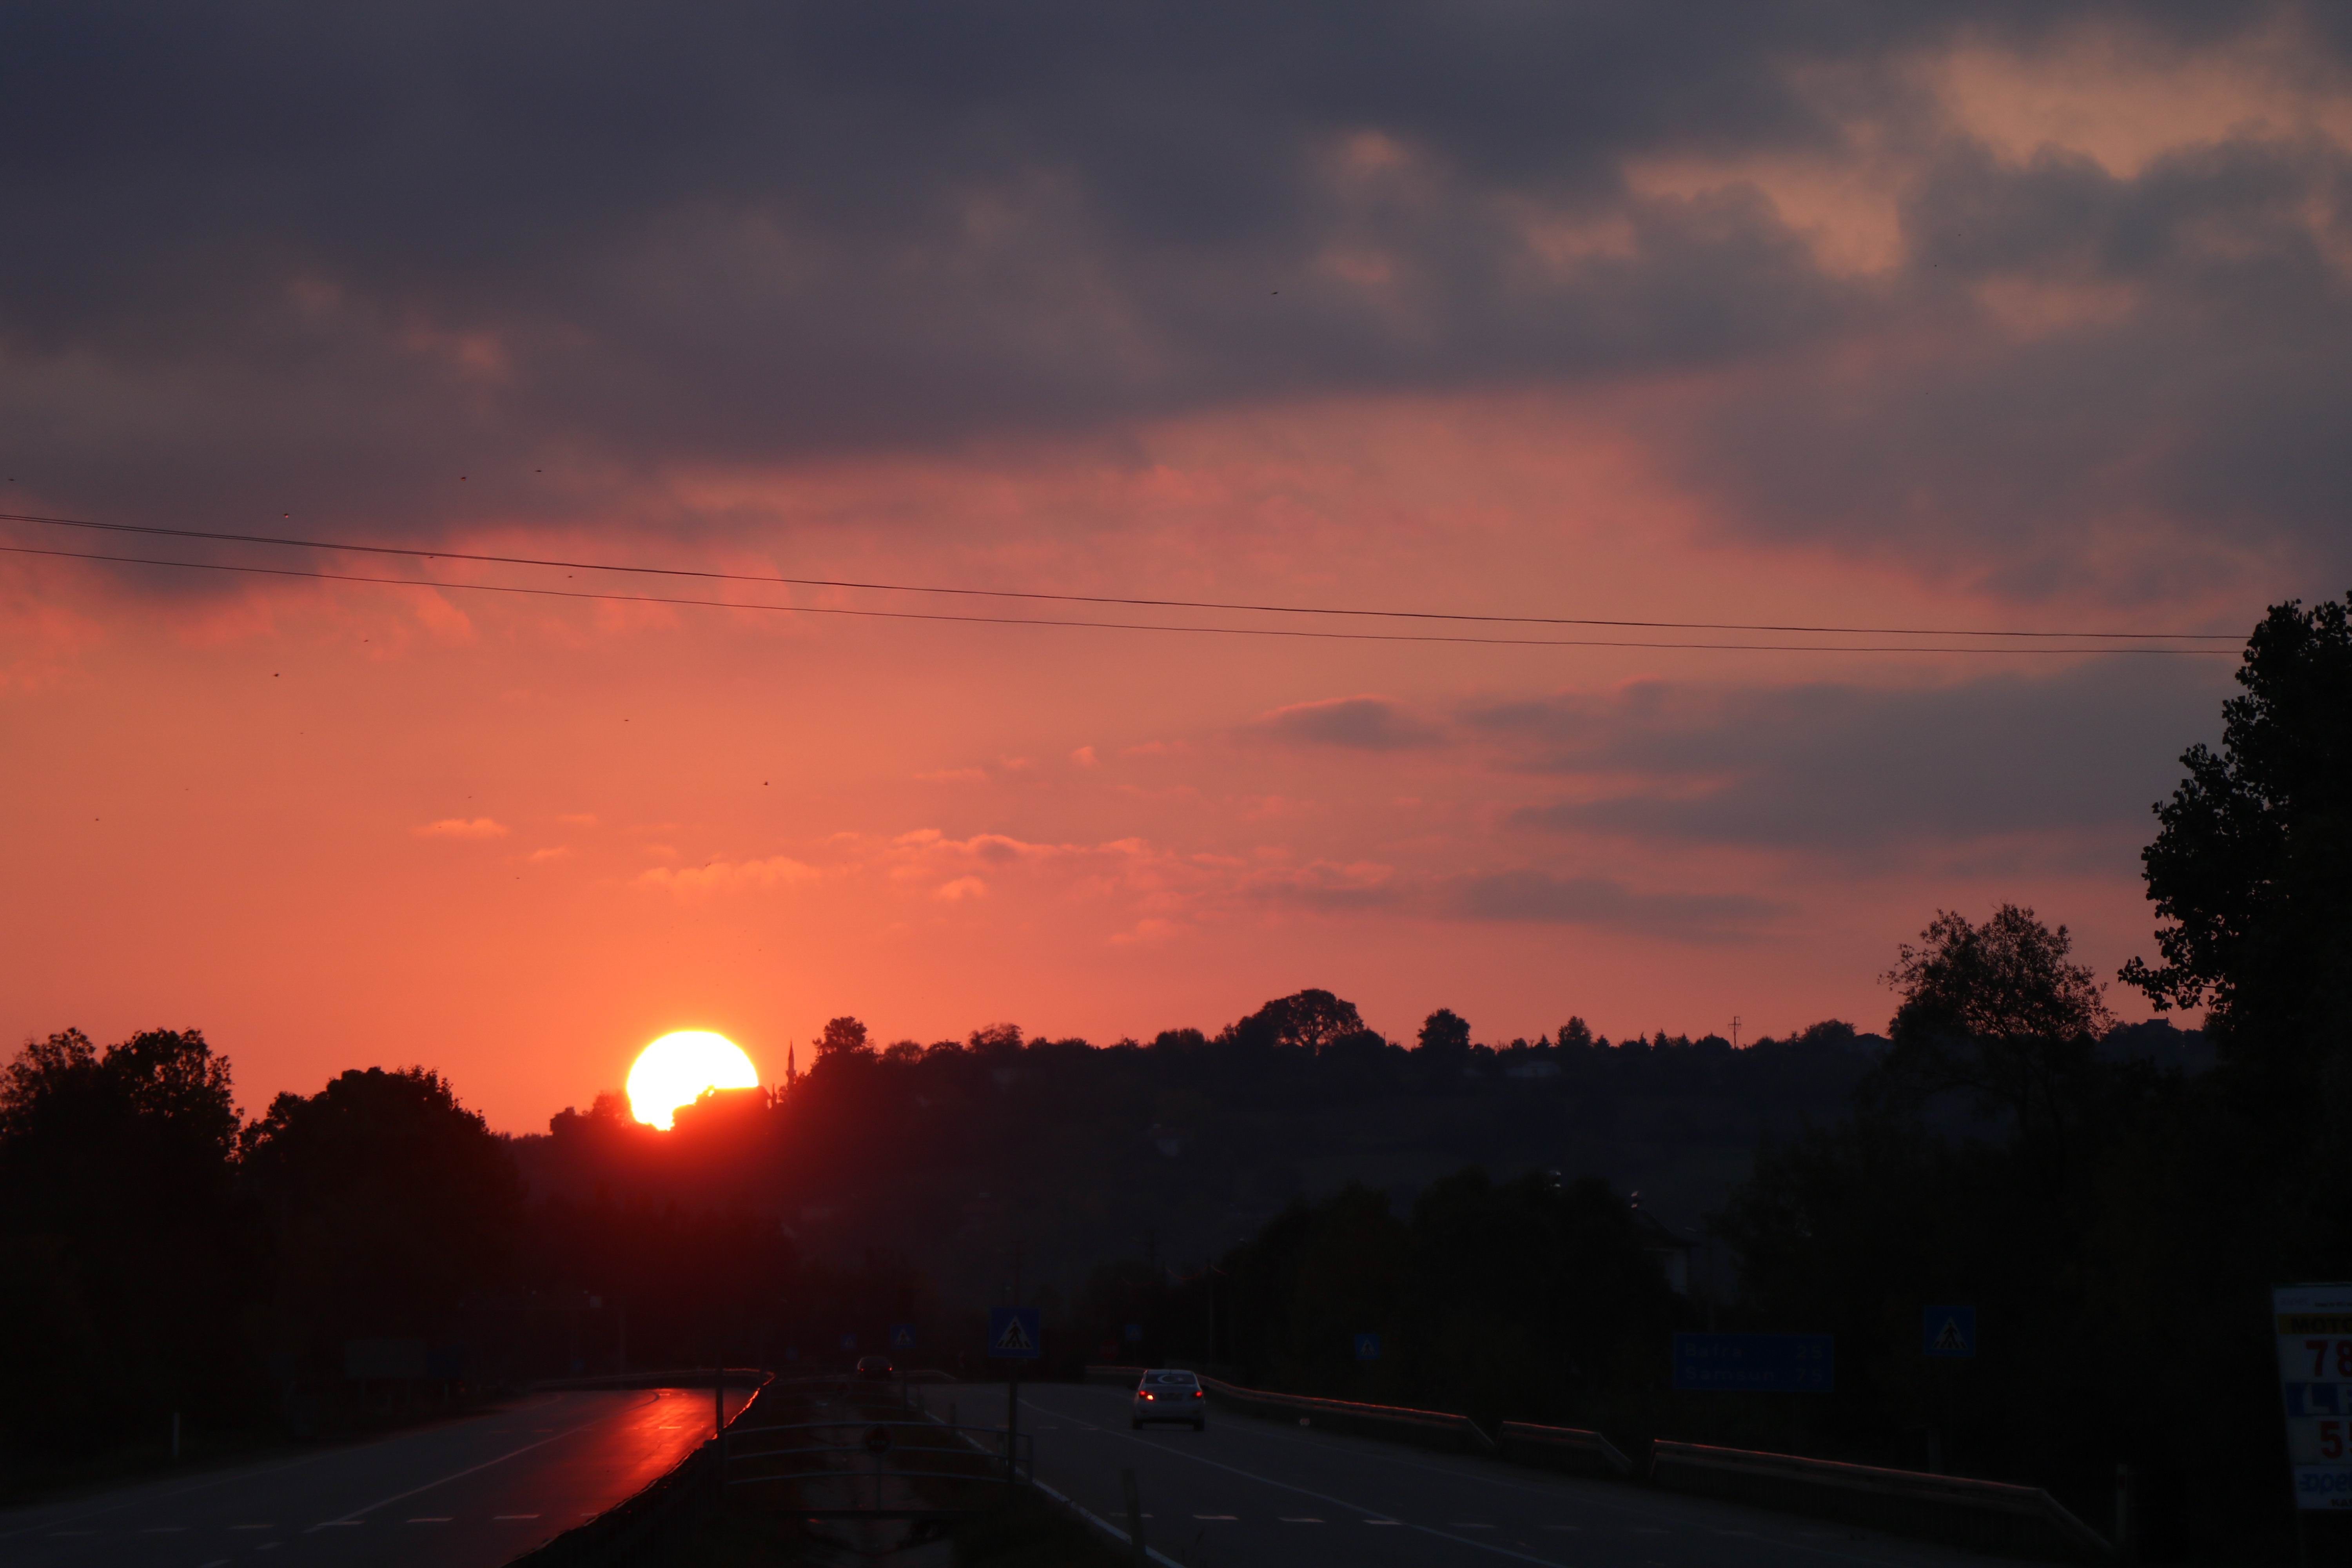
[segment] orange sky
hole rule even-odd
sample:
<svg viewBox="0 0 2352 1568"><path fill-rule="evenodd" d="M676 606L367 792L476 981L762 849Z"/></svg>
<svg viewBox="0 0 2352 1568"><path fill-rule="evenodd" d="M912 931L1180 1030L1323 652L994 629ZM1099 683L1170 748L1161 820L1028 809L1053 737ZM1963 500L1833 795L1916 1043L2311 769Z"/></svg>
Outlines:
<svg viewBox="0 0 2352 1568"><path fill-rule="evenodd" d="M635 1048L671 1027L719 1029L780 1078L786 1044L851 1011L884 1038L956 1037L992 1020L1101 1040L1224 1021L1301 985L1332 987L1394 1037L1449 1005L1489 1038L1552 1029L1576 1012L1604 1031L1780 1032L1833 1014L1877 1026L1889 1009L1873 977L1934 910L2019 899L2073 924L2102 969L2146 947L2130 818L1882 845L1689 843L1639 832L1547 832L1511 822L1519 806L1711 786L1635 758L1541 772L1465 718L1516 700L1591 700L1603 733L1636 705L1694 690L1738 710L1773 689L1949 689L2023 663L2035 682L2075 679L2092 661L1327 644L601 606L267 580L163 606L80 568L11 564L16 601L7 720L6 812L21 827L5 904L15 1030L200 1024L235 1059L248 1108L345 1065L419 1061L446 1069L499 1126L521 1131L619 1082ZM835 525L725 554L730 565L1155 593L1669 615L1997 621L2011 608L1871 566L1714 542L1561 407L1333 407L1171 428L1119 465L1087 452L761 480L787 508L816 492L831 510L926 509L926 539L911 555ZM1454 906L1462 878L1525 871L1610 883L1626 901L1582 919L1479 919ZM2222 659L2157 663L2185 725L2116 761L2145 801L2214 710ZM1303 740L1266 716L1369 695L1387 701L1409 744ZM1049 553L1038 534L1077 504L1097 510L1102 549ZM564 547L608 555L621 544L586 527ZM1745 900L1723 919L1671 900ZM712 559L644 543L639 559Z"/></svg>
<svg viewBox="0 0 2352 1568"><path fill-rule="evenodd" d="M1320 22L1261 37L1253 17L1070 21L1015 5L946 50L784 6L742 29L547 30L529 0L421 7L396 37L321 16L299 33L154 18L152 34L0 39L0 148L24 237L0 262L0 511L643 564L1059 593L1773 625L2249 630L2268 603L2344 589L2342 420L2352 408L2352 75L2324 15L2289 5L2200 23L2061 8L2015 22L1930 6L1818 30L1801 7L1730 6L1711 26L1404 9L1335 53ZM1602 1032L1782 1032L1832 1015L1882 1026L1894 948L1941 909L2031 903L2105 973L2151 944L2136 858L2187 744L2216 736L2230 658L1413 645L985 626L496 596L460 583L673 593L813 607L1051 615L1036 604L709 584L79 532L15 521L0 545L430 578L437 591L0 556L0 1030L199 1026L233 1058L247 1110L352 1065L428 1064L508 1131L618 1086L636 1048L671 1028L721 1030L778 1079L788 1045L853 1012L882 1039L956 1037L991 1021L1100 1040L1222 1023L1302 985L1334 989L1393 1038L1444 1005L1496 1040L1585 1017ZM1192 47L1246 25L1255 74L1222 76ZM1263 618L1095 607L1066 615L1264 626ZM245 118L181 115L177 93L249 105ZM1792 632L1713 640L1891 642Z"/></svg>

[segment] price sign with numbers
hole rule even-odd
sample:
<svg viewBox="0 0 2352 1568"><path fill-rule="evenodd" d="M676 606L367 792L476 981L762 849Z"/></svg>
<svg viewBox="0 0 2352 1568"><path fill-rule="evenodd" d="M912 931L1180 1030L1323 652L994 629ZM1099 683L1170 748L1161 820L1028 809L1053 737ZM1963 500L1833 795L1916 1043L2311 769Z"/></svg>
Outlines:
<svg viewBox="0 0 2352 1568"><path fill-rule="evenodd" d="M2297 1507L2305 1510L2352 1510L2352 1284L2283 1286L2273 1291L2274 1323L2291 1464Z"/></svg>

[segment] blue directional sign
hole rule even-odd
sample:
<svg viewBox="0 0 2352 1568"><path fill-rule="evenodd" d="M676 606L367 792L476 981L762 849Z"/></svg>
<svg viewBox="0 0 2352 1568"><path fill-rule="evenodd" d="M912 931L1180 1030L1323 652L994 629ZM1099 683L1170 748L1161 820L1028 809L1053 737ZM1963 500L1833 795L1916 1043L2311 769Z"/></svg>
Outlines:
<svg viewBox="0 0 2352 1568"><path fill-rule="evenodd" d="M1927 1356L1943 1358L1972 1358L1976 1354L1977 1334L1975 1308L1969 1305L1927 1306L1923 1311L1923 1351Z"/></svg>
<svg viewBox="0 0 2352 1568"><path fill-rule="evenodd" d="M1747 1333L1677 1333L1673 1336L1673 1387L1681 1391L1828 1393L1833 1388L1834 1366L1833 1336L1825 1334Z"/></svg>
<svg viewBox="0 0 2352 1568"><path fill-rule="evenodd" d="M1123 1339L1129 1343L1139 1343L1143 1337L1142 1324L1137 1322L1128 1322L1123 1327Z"/></svg>
<svg viewBox="0 0 2352 1568"><path fill-rule="evenodd" d="M992 1359L1036 1360L1042 1357L1041 1310L1034 1307L991 1307L987 1356Z"/></svg>
<svg viewBox="0 0 2352 1568"><path fill-rule="evenodd" d="M892 1326L889 1332L889 1346L892 1351L911 1351L916 1348L916 1330L913 1324L900 1323Z"/></svg>
<svg viewBox="0 0 2352 1568"><path fill-rule="evenodd" d="M1375 1362L1381 1359L1381 1336L1375 1332L1358 1333L1354 1337L1354 1358L1360 1362Z"/></svg>

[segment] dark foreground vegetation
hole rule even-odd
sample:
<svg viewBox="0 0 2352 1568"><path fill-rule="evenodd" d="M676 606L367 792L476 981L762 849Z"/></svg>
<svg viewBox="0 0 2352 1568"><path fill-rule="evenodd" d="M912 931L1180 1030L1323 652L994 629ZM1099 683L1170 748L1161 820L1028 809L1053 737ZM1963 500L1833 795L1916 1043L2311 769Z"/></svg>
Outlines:
<svg viewBox="0 0 2352 1568"><path fill-rule="evenodd" d="M2205 1008L2204 1033L2112 1025L2102 984L2031 910L1938 915L1887 973L1896 1006L1884 1038L1833 1023L1738 1050L1713 1037L1601 1041L1574 1018L1546 1037L1486 1046L1442 1009L1410 1049L1369 1032L1343 999L1306 990L1226 1026L1098 1047L991 1026L961 1042L877 1046L846 1016L784 1087L708 1097L665 1136L633 1124L612 1096L526 1140L496 1137L427 1069L352 1071L241 1121L226 1064L194 1030L149 1032L100 1050L72 1031L31 1043L0 1075L0 1331L23 1352L0 1363L0 1437L17 1464L156 1442L173 1411L202 1430L319 1434L525 1377L730 1359L792 1369L835 1363L910 1326L920 1362L976 1369L980 1310L1014 1292L1044 1301L1055 1371L1093 1360L1192 1360L1274 1387L1602 1427L1628 1446L1665 1436L1788 1449L2045 1484L2103 1525L2118 1462L2133 1468L2147 1556L2284 1560L2292 1536L2265 1294L2273 1284L2352 1274L2352 636L2345 605L2275 609L2250 643L2219 752L2195 748L2145 857L2158 956L2121 974L2161 1007ZM1707 1326L1835 1333L1837 1390L1820 1395L1696 1395L1667 1388L1669 1335ZM1978 1308L1980 1353L1960 1364L1921 1354L1921 1310L1947 1301Z"/></svg>

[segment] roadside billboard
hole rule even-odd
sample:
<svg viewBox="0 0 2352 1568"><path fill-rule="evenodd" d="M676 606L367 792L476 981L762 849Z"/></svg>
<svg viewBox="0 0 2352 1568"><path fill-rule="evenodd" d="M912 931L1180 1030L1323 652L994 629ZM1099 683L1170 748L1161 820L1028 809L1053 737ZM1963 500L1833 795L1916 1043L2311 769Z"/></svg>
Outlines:
<svg viewBox="0 0 2352 1568"><path fill-rule="evenodd" d="M2276 1288L2273 1292L2273 1321L2294 1490L2299 1510L2352 1510L2352 1284L2308 1284Z"/></svg>

